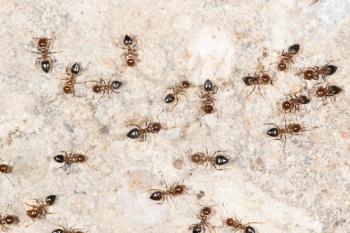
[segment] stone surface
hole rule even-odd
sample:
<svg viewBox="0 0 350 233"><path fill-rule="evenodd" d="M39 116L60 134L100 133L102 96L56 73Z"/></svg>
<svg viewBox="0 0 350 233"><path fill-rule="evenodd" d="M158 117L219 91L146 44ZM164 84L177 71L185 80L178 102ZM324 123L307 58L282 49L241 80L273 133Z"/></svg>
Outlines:
<svg viewBox="0 0 350 233"><path fill-rule="evenodd" d="M350 215L349 114L350 98L348 89L350 54L350 0L320 0L312 6L310 0L258 1L227 0L185 1L148 1L135 0L59 1L2 1L0 5L0 65L0 97L0 162L14 164L13 174L0 174L0 214L11 213L18 215L21 221L18 226L13 226L9 232L51 232L59 225L80 228L90 233L101 232L186 232L190 225L199 221L196 216L202 205L214 205L215 213L209 221L217 227L216 232L232 232L222 224L227 216L235 216L245 222L259 222L254 225L258 232L319 233L348 233ZM330 61L339 67L337 72L326 80L345 89L336 100L317 110L321 102L315 98L297 114L288 116L288 121L298 121L310 130L301 135L288 138L286 143L273 140L265 135L269 123L283 124L283 116L276 104L305 85L305 81L294 75L300 68L325 64ZM34 65L36 57L32 36L47 36L55 32L53 45L55 69L46 75ZM187 151L205 151L206 147L210 153L223 149L231 161L225 170L194 168L187 155ZM125 137L130 128L127 123L157 118L169 128L148 136L146 142L138 142ZM124 33L136 34L140 41L139 62L135 68L125 68L122 52L112 40L122 40ZM164 188L162 176L170 186L174 182L185 182L189 193L159 205L149 199L149 188ZM200 114L199 85L209 78L220 87L216 97L217 113L206 116ZM25 215L25 203L35 198L43 198L50 194L58 195L56 203L48 209L52 213L34 223ZM79 78L75 97L63 94L62 89L66 66L77 60L88 68ZM123 84L119 94L102 98L92 94L90 81L102 78L108 80L114 73ZM244 85L241 78L263 68L275 77L274 85L261 88L262 95L257 90L246 98L252 88ZM74 165L68 176L52 158L61 151L73 151L87 154L87 163ZM181 81L184 76L198 87L189 88L185 98L180 97L176 108L163 103L168 87ZM293 43L300 43L301 50L287 73L276 72L276 64L281 51ZM312 95L312 85L318 82L308 82L308 94ZM196 195L202 191L204 196L198 200Z"/></svg>

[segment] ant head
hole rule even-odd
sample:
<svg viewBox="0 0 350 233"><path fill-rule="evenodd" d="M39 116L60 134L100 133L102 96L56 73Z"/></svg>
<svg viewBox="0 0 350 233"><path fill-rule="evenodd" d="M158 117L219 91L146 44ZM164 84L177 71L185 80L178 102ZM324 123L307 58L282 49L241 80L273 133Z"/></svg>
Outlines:
<svg viewBox="0 0 350 233"><path fill-rule="evenodd" d="M299 44L295 44L293 45L288 48L288 52L294 55L297 54L300 49L300 45Z"/></svg>
<svg viewBox="0 0 350 233"><path fill-rule="evenodd" d="M262 82L265 83L271 83L272 85L272 80L270 76L267 74L263 74L261 77Z"/></svg>
<svg viewBox="0 0 350 233"><path fill-rule="evenodd" d="M121 82L117 80L113 81L112 80L111 86L113 90L119 89L122 85L122 82Z"/></svg>
<svg viewBox="0 0 350 233"><path fill-rule="evenodd" d="M123 42L125 46L129 46L132 45L133 41L131 37L130 36L126 34L124 38Z"/></svg>
<svg viewBox="0 0 350 233"><path fill-rule="evenodd" d="M298 124L292 124L291 127L292 132L297 133L299 133L302 129L302 127Z"/></svg>
<svg viewBox="0 0 350 233"><path fill-rule="evenodd" d="M78 162L85 162L87 160L85 156L81 154L79 154L78 157Z"/></svg>
<svg viewBox="0 0 350 233"><path fill-rule="evenodd" d="M167 94L164 100L165 103L170 103L174 101L175 99L174 95L170 93L171 94Z"/></svg>
<svg viewBox="0 0 350 233"><path fill-rule="evenodd" d="M212 209L209 207L206 207L202 208L202 209L200 213L201 217L202 216L205 215L203 216L208 216L212 213Z"/></svg>
<svg viewBox="0 0 350 233"><path fill-rule="evenodd" d="M279 134L279 129L275 127L270 129L265 133L269 136L272 137L277 137Z"/></svg>
<svg viewBox="0 0 350 233"><path fill-rule="evenodd" d="M282 104L282 109L286 111L291 109L292 105L290 102L291 101L284 101Z"/></svg>
<svg viewBox="0 0 350 233"><path fill-rule="evenodd" d="M53 158L56 162L61 163L65 162L64 161L64 155L55 155L57 156L53 156L55 157Z"/></svg>
<svg viewBox="0 0 350 233"><path fill-rule="evenodd" d="M8 165L4 164L0 164L0 172L3 173L10 173L12 171L12 167L11 167Z"/></svg>
<svg viewBox="0 0 350 233"><path fill-rule="evenodd" d="M306 80L310 80L314 78L314 74L313 70L308 69L303 72L304 74L304 79Z"/></svg>
<svg viewBox="0 0 350 233"><path fill-rule="evenodd" d="M237 222L232 218L227 218L225 222L227 226L232 226Z"/></svg>
<svg viewBox="0 0 350 233"><path fill-rule="evenodd" d="M321 97L325 96L326 92L326 89L323 87L321 86L317 88L316 92L316 96Z"/></svg>
<svg viewBox="0 0 350 233"><path fill-rule="evenodd" d="M287 65L283 62L281 61L278 65L278 67L277 67L279 71L285 71L287 69Z"/></svg>
<svg viewBox="0 0 350 233"><path fill-rule="evenodd" d="M161 191L155 191L157 192L153 192L150 197L151 200L158 201L162 199L162 195Z"/></svg>
<svg viewBox="0 0 350 233"><path fill-rule="evenodd" d="M31 209L27 211L26 210L26 214L31 218L36 218L39 214L38 210L34 209Z"/></svg>
<svg viewBox="0 0 350 233"><path fill-rule="evenodd" d="M152 130L155 132L159 132L162 128L161 124L159 122L155 122L151 124Z"/></svg>
<svg viewBox="0 0 350 233"><path fill-rule="evenodd" d="M191 84L189 81L185 80L181 82L182 87L184 88L188 88L192 85Z"/></svg>
<svg viewBox="0 0 350 233"><path fill-rule="evenodd" d="M95 84L95 86L94 84L92 88L94 93L100 93L101 91L101 85L99 84Z"/></svg>
<svg viewBox="0 0 350 233"><path fill-rule="evenodd" d="M65 94L69 94L73 93L73 91L72 87L68 85L64 85L63 87L63 91Z"/></svg>
<svg viewBox="0 0 350 233"><path fill-rule="evenodd" d="M132 129L128 132L127 137L132 138L130 139L134 139L139 138L140 134L140 130L138 128L134 128Z"/></svg>
<svg viewBox="0 0 350 233"><path fill-rule="evenodd" d="M214 109L212 105L205 105L203 110L205 110L203 111L207 114L213 113Z"/></svg>
<svg viewBox="0 0 350 233"><path fill-rule="evenodd" d="M178 194L182 194L185 190L185 186L183 185L179 185L175 186L175 193Z"/></svg>
<svg viewBox="0 0 350 233"><path fill-rule="evenodd" d="M135 59L133 58L128 58L127 61L126 60L128 66L133 67L135 64Z"/></svg>
<svg viewBox="0 0 350 233"><path fill-rule="evenodd" d="M38 41L38 47L42 47L46 48L48 45L48 39L46 38L39 38Z"/></svg>

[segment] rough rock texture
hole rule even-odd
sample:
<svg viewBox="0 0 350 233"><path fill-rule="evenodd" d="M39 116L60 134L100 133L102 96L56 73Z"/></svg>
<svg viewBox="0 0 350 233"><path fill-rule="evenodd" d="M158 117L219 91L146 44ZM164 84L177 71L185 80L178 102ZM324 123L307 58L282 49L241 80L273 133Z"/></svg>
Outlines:
<svg viewBox="0 0 350 233"><path fill-rule="evenodd" d="M350 100L348 85L350 69L350 0L321 0L310 6L311 0L249 1L242 0L170 1L131 0L69 1L4 1L0 2L0 79L0 162L14 164L13 174L0 174L0 214L11 213L18 215L21 221L18 226L13 226L9 232L50 232L59 225L80 228L90 233L135 232L186 232L190 225L199 221L196 216L202 205L214 205L215 213L209 220L216 227L216 232L232 232L222 224L227 216L235 216L245 222L259 222L254 225L258 232L284 233L343 233L350 232L350 167L349 162L350 136L349 112ZM297 121L309 130L301 135L289 137L286 143L273 140L265 135L269 123L284 124L284 117L276 104L305 85L301 77L294 75L300 68L325 64L331 60L339 69L326 80L345 89L336 99L320 109L321 100L315 98L298 113L287 117L288 122ZM36 57L32 36L49 36L52 32L56 33L53 45L55 69L46 75L34 65ZM194 168L185 151L205 151L206 147L210 153L222 149L231 160L226 169L220 171L210 168ZM130 128L127 123L157 118L169 128L148 136L146 142L139 142L125 137ZM121 40L126 33L136 34L140 41L139 62L135 68L125 68L122 52L112 40ZM35 198L43 198L50 194L58 194L57 202L48 210L52 213L34 223L25 214L25 203ZM183 182L188 188L187 195L176 197L159 205L149 199L149 188L165 188L161 177L170 185L175 182ZM203 117L199 112L201 101L199 87L208 77L220 88L215 96L217 113ZM62 89L66 66L77 60L88 68L78 79L75 97L63 94ZM92 80L109 79L115 73L123 84L120 93L100 98L91 91ZM74 165L68 176L52 158L61 151L73 151L86 154L88 162ZM198 87L189 88L185 98L181 96L175 108L162 102L169 87L181 81L184 76ZM274 85L260 88L247 97L252 88L244 85L242 77L256 72L263 68L274 77ZM298 42L302 46L288 73L277 72L276 65L281 51ZM317 82L308 82L306 93L312 97L312 86ZM198 200L196 196L202 190L205 196Z"/></svg>

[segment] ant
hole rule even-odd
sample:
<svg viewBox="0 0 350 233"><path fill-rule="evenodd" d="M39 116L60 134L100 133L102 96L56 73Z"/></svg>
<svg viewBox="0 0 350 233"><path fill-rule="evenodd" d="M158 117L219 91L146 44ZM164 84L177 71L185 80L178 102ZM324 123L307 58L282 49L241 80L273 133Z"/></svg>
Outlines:
<svg viewBox="0 0 350 233"><path fill-rule="evenodd" d="M334 101L336 95L343 91L343 89L335 85L326 84L326 86L320 86L316 89L315 93L316 97L322 98L323 104L320 106L323 106L327 104L327 98L332 97L334 97Z"/></svg>
<svg viewBox="0 0 350 233"><path fill-rule="evenodd" d="M212 96L217 93L218 89L218 87L212 83L209 79L207 79L201 88L201 93L200 98L203 98L204 100L200 108L201 112L205 114L210 114L214 112L215 111L214 106L214 100L215 100Z"/></svg>
<svg viewBox="0 0 350 233"><path fill-rule="evenodd" d="M197 217L200 221L200 223L192 224L189 228L189 230L192 230L192 233L201 233L206 231L207 228L211 233L211 229L215 230L214 226L207 222L208 218L212 213L212 209L209 207L205 207L203 208L202 208L199 215L197 215Z"/></svg>
<svg viewBox="0 0 350 233"><path fill-rule="evenodd" d="M252 90L248 95L247 97L253 93L256 87L258 87L260 94L260 85L273 85L273 79L267 74L263 72L261 75L247 76L242 79L245 84L245 85L250 86L254 86Z"/></svg>
<svg viewBox="0 0 350 233"><path fill-rule="evenodd" d="M146 140L147 133L158 133L161 129L165 129L161 124L160 122L148 122L148 120L147 120L144 128L142 128L138 125L133 125L137 127L132 129L127 133L127 137L132 138L130 139L135 139L139 138L140 143L141 142Z"/></svg>
<svg viewBox="0 0 350 233"><path fill-rule="evenodd" d="M34 199L36 203L35 205L24 203L28 206L32 208L28 210L27 209L26 213L34 222L36 218L41 218L47 214L48 214L48 207L54 204L56 199L56 195L50 195L45 198L45 202L40 201L40 203L38 200Z"/></svg>
<svg viewBox="0 0 350 233"><path fill-rule="evenodd" d="M328 63L327 64L320 67L318 66L310 67L303 70L296 74L298 75L303 74L303 78L306 80L318 80L320 76L321 76L324 81L325 79L325 77L328 76L332 75L336 72L337 68L337 67Z"/></svg>
<svg viewBox="0 0 350 233"><path fill-rule="evenodd" d="M299 95L298 93L302 92L300 91L289 95L290 98L282 102L281 107L282 105L282 109L285 113L290 112L290 113L299 111L300 109L300 105L304 105L309 103L310 101L310 100L307 96L303 95Z"/></svg>
<svg viewBox="0 0 350 233"><path fill-rule="evenodd" d="M170 198L173 201L172 197L178 196L184 194L186 190L186 186L184 185L176 184L174 183L169 189L168 187L165 181L164 181L166 188L165 190L157 189L152 189L149 191L154 191L149 198L152 200L157 201L162 201L162 204L166 199Z"/></svg>
<svg viewBox="0 0 350 233"><path fill-rule="evenodd" d="M49 55L57 52L50 52L51 44L53 40L52 36L51 38L45 37L38 37L40 38L33 37L34 41L35 40L37 45L36 46L37 51L32 51L33 53L40 54L41 56L37 58L35 63L37 67L39 65L40 65L42 70L46 73L48 73L51 69L53 67L54 63L53 59Z"/></svg>
<svg viewBox="0 0 350 233"><path fill-rule="evenodd" d="M277 67L279 71L286 71L290 63L294 63L293 61L293 57L297 54L300 49L300 45L298 44L294 44L289 47L287 52L282 51L281 58L278 64L278 67Z"/></svg>
<svg viewBox="0 0 350 233"><path fill-rule="evenodd" d="M0 172L6 174L11 173L13 169L10 165L4 164L0 164Z"/></svg>
<svg viewBox="0 0 350 233"><path fill-rule="evenodd" d="M285 125L285 127L280 127L275 124L270 124L276 126L274 127L269 129L266 133L268 136L273 137L278 137L280 138L276 140L281 140L283 136L286 141L286 136L287 134L294 135L298 135L306 130L306 129L299 124L297 123L293 123L291 124Z"/></svg>
<svg viewBox="0 0 350 233"><path fill-rule="evenodd" d="M19 220L17 216L9 215L5 215L3 218L0 214L0 229L3 231L5 231L9 229L9 225L16 224L20 221Z"/></svg>
<svg viewBox="0 0 350 233"><path fill-rule="evenodd" d="M191 161L196 164L199 165L205 165L206 168L208 165L208 164L212 165L215 169L220 170L216 167L219 166L221 166L229 162L229 159L223 155L219 154L224 151L216 151L211 155L209 155L207 148L205 153L201 152L196 152L198 153L191 154Z"/></svg>
<svg viewBox="0 0 350 233"><path fill-rule="evenodd" d="M124 50L124 51L123 55L127 66L132 67L136 65L136 61L138 61L137 56L138 56L136 50L137 50L136 46L138 45L138 42L135 36L130 36L127 34L126 34L123 40L123 45L120 45L117 41L116 43L118 47Z"/></svg>
<svg viewBox="0 0 350 233"><path fill-rule="evenodd" d="M171 93L167 94L164 100L165 103L171 103L175 101L176 101L175 106L177 105L178 100L178 96L181 95L185 96L186 98L185 93L186 89L193 85L187 80L182 80L181 83L174 86L169 89L171 89Z"/></svg>
<svg viewBox="0 0 350 233"><path fill-rule="evenodd" d="M254 223L255 222L251 222L246 224L242 224L239 220L231 218L227 218L225 222L225 224L229 227L231 227L233 231L237 231L241 230L244 233L254 233L256 232L254 228L248 224Z"/></svg>
<svg viewBox="0 0 350 233"><path fill-rule="evenodd" d="M68 229L61 226L61 229L56 229L53 231L51 232L54 233L84 233L80 230L71 228Z"/></svg>
<svg viewBox="0 0 350 233"><path fill-rule="evenodd" d="M86 69L81 65L82 64L77 62L72 65L67 66L66 71L66 75L67 73L68 77L69 78L63 79L67 81L64 84L63 88L63 92L66 94L74 94L74 89L76 82L76 78L82 74Z"/></svg>
<svg viewBox="0 0 350 233"><path fill-rule="evenodd" d="M82 163L86 161L87 159L87 157L85 155L72 152L68 153L64 151L61 152L64 152L64 155L60 154L55 156L54 157L53 159L58 163L63 163L65 164L61 167L59 168L63 168L66 171L71 169L71 165L74 163Z"/></svg>
<svg viewBox="0 0 350 233"><path fill-rule="evenodd" d="M105 93L107 93L110 99L110 93L114 93L117 94L120 92L116 91L122 86L122 82L117 80L113 80L113 82L111 77L107 83L104 80L100 79L100 81L91 81L97 83L92 86L92 88L93 92L97 94L103 93L102 94L100 98L102 98L103 97Z"/></svg>

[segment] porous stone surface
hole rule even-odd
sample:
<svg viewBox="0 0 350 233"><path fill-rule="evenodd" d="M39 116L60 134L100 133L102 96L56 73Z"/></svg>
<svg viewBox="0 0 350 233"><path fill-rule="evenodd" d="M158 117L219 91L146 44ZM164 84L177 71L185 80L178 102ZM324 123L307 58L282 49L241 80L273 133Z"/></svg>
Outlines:
<svg viewBox="0 0 350 233"><path fill-rule="evenodd" d="M59 225L78 228L90 233L141 232L187 232L190 225L200 221L196 216L203 205L213 206L214 213L209 220L217 232L233 232L222 222L229 216L239 218L243 223L252 222L258 233L350 233L350 167L349 163L350 135L349 113L350 99L348 87L350 68L350 0L321 0L310 6L311 0L285 0L281 1L253 0L155 1L151 0L49 1L3 1L0 5L0 98L0 163L13 164L12 174L0 174L0 214L16 214L21 222L8 231L22 233L51 232ZM295 74L302 68L331 62L339 68L335 73L326 80L344 89L335 100L320 108L322 101L314 96L313 86L323 80L307 82L307 87L303 90L311 99L311 103L302 107L299 113L286 115L286 122L299 122L308 130L300 135L288 137L286 142L271 139L265 133L271 123L283 126L285 117L276 105L290 94L304 87L306 82ZM50 36L53 31L55 35L52 48L55 68L47 75L34 65L37 55L32 37ZM222 170L194 166L186 152L206 151L223 151L231 162ZM141 124L146 118L163 123L166 128L157 134L148 134L145 143L125 137L133 122ZM51 194L57 194L56 204L49 207L50 214L34 222L25 215L26 204L36 198L42 199ZM134 68L126 67L122 51L113 41L121 43L126 32L138 37L139 43L139 62ZM186 194L158 204L149 199L150 189L165 188L164 179L169 186L174 183L184 183L187 188ZM199 86L208 78L219 88L215 96L215 114L205 115L200 113L201 98ZM66 66L77 61L88 68L78 79L75 96L62 93ZM101 98L91 90L92 81L107 80L114 74L123 84L118 93ZM52 158L62 151L84 153L88 158L86 163L74 164L69 175ZM163 102L168 88L186 78L195 85L186 92L186 97L180 96L176 107ZM244 85L241 78L263 70L274 78L274 86L264 86L248 95L252 88ZM280 53L294 43L299 43L301 47L288 72L278 72L276 66Z"/></svg>

